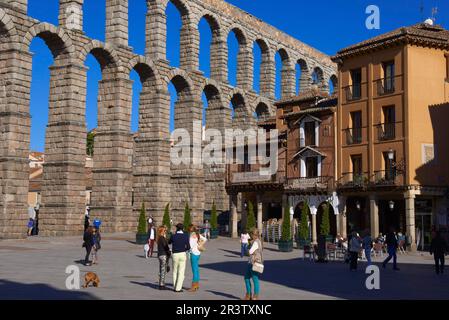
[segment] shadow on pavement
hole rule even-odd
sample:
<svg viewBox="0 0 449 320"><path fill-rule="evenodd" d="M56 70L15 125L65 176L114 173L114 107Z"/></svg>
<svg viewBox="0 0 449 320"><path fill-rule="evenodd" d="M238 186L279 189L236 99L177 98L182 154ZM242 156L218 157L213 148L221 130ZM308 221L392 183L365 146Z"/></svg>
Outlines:
<svg viewBox="0 0 449 320"><path fill-rule="evenodd" d="M242 252L236 251L223 249L219 249L222 251L235 255L240 257L241 253Z"/></svg>
<svg viewBox="0 0 449 320"><path fill-rule="evenodd" d="M79 290L62 290L54 288L46 284L24 284L22 283L4 280L0 280L0 299L3 300L40 300L95 300L100 299L89 293L83 292Z"/></svg>
<svg viewBox="0 0 449 320"><path fill-rule="evenodd" d="M317 263L297 258L288 260L265 260L265 272L260 276L261 281L326 296L330 298L353 299L449 299L449 291L445 289L449 286L449 276L436 276L431 265L404 263L397 264L402 271L393 271L390 263L387 269L383 269L380 263L375 263L380 269L380 290L367 290L366 283L369 274L365 274L366 263L359 262L357 272L350 272L348 264L337 261L330 261L326 263ZM243 276L246 270L247 261L227 261L218 263L202 264L200 267L236 275ZM293 294L288 294L278 299L299 299Z"/></svg>
<svg viewBox="0 0 449 320"><path fill-rule="evenodd" d="M240 297L237 297L233 295L221 292L210 290L206 290L204 291L209 292L215 295L223 297L230 299L233 299L240 300Z"/></svg>

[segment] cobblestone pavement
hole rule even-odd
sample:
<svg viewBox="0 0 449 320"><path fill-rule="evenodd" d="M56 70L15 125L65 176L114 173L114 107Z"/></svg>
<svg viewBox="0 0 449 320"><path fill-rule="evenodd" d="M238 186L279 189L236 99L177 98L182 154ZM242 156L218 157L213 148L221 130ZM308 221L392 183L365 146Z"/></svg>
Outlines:
<svg viewBox="0 0 449 320"><path fill-rule="evenodd" d="M239 241L227 238L214 239L209 242L200 262L201 270L201 288L197 293L164 291L157 290L158 262L156 257L145 259L143 255L143 246L133 244L134 235L130 233L103 234L102 248L99 253L100 261L98 266L86 267L79 262L84 256L81 239L76 237L54 238L33 237L23 240L0 240L0 299L154 299L205 300L240 299L244 294L243 274L248 260L239 258ZM295 299L449 299L449 273L438 277L433 270L433 260L429 253L398 255L400 271L393 271L391 263L386 269L380 268L380 290L367 290L365 286L365 262L360 262L358 272L350 272L348 265L340 261L333 261L323 264L314 263L307 259L303 259L301 251L296 249L290 253L279 253L276 245L266 244L264 254L266 271L261 278L261 299L271 300L278 299L288 300ZM76 290L67 290L65 286L66 275L65 270L68 265L78 265L82 275L87 271L95 271L101 279L101 287ZM192 274L188 263L186 270L186 278L183 287L189 288ZM172 274L170 271L167 281L170 288L172 284ZM375 259L376 264L380 266L381 257Z"/></svg>

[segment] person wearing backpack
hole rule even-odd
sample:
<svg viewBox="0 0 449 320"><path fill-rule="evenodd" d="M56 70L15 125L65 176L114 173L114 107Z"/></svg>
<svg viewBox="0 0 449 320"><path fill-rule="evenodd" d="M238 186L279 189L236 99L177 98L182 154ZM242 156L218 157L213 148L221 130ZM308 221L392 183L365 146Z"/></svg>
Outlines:
<svg viewBox="0 0 449 320"><path fill-rule="evenodd" d="M259 231L256 227L250 231L251 241L251 246L249 250L249 260L244 278L246 290L246 294L243 300L258 300L260 292L259 277L263 271L263 259L262 255L263 247L262 243L260 240ZM251 279L253 280L254 288L254 294L252 294Z"/></svg>

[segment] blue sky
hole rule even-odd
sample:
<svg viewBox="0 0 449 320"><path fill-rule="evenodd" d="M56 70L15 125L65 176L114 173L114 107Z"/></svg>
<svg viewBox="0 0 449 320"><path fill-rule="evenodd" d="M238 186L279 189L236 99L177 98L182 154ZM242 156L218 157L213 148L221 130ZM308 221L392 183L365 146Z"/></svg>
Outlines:
<svg viewBox="0 0 449 320"><path fill-rule="evenodd" d="M228 2L237 6L270 24L327 54L334 54L343 47L389 31L399 27L417 23L430 16L432 7L438 7L437 23L449 29L449 0L319 0L315 1L301 0L228 0ZM33 54L33 73L31 93L31 113L32 119L30 150L44 151L45 139L45 130L48 119L49 67L53 63L51 53L41 39L34 39L31 46ZM143 54L145 43L145 26L146 0L129 0L129 37L130 45L136 53ZM84 30L87 36L104 41L105 17L105 0L84 0ZM101 77L100 68L94 57L89 56L85 64L89 68L86 109L86 122L89 130L97 126L97 84ZM179 14L174 6L170 4L167 9L168 23L167 58L173 66L179 66L179 31L181 24ZM28 12L31 17L58 25L58 0L28 0L29 5ZM211 33L207 23L202 19L199 27L201 40L200 49L200 70L209 76L209 54L208 49L211 39ZM137 75L134 71L130 76L133 81L133 105L131 125L133 131L138 130L138 99L141 86ZM367 30L364 22L368 16L365 12L367 6L374 4L380 8L381 18L380 30ZM230 83L235 85L236 53L239 46L231 34L228 40L229 56ZM260 52L255 47L255 70L258 70ZM176 95L174 88L170 84L169 89L174 103ZM254 89L258 91L258 75L256 71ZM424 14L420 11L421 3L424 3ZM279 70L280 58L275 61ZM277 84L276 92L278 97L280 89ZM277 72L278 84L281 73ZM207 103L203 97L205 108Z"/></svg>

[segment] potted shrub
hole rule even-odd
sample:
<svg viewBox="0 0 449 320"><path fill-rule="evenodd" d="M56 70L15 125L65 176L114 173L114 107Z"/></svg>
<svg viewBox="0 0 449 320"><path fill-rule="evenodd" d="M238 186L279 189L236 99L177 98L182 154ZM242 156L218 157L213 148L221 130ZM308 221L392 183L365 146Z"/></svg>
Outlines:
<svg viewBox="0 0 449 320"><path fill-rule="evenodd" d="M304 203L301 214L301 219L299 227L299 233L297 241L298 241L297 244L300 249L304 248L304 245L310 245L309 235L308 216L308 208L307 203Z"/></svg>
<svg viewBox="0 0 449 320"><path fill-rule="evenodd" d="M211 226L210 234L210 238L213 239L217 238L219 232L218 227L216 206L215 203L213 203L211 211L211 215L210 228Z"/></svg>
<svg viewBox="0 0 449 320"><path fill-rule="evenodd" d="M326 242L331 242L333 241L333 237L330 234L330 219L329 214L330 208L328 203L327 203L323 205L323 213L322 220L320 228L320 235L324 236L326 238Z"/></svg>
<svg viewBox="0 0 449 320"><path fill-rule="evenodd" d="M191 209L189 207L188 203L186 202L184 213L184 221L183 223L184 227L184 231L187 232L188 232L189 227L192 223L191 214Z"/></svg>
<svg viewBox="0 0 449 320"><path fill-rule="evenodd" d="M142 201L142 206L140 212L138 224L138 229L136 235L136 244L146 244L148 240L147 227L147 222L145 214L145 206L143 202Z"/></svg>
<svg viewBox="0 0 449 320"><path fill-rule="evenodd" d="M246 225L246 229L248 232L254 228L256 227L256 221L254 211L254 207L251 201L249 201L248 204L248 211Z"/></svg>
<svg viewBox="0 0 449 320"><path fill-rule="evenodd" d="M278 243L279 251L284 252L291 252L293 249L293 241L291 235L291 229L290 216L289 209L287 206L284 211L282 226L282 230L281 237Z"/></svg>
<svg viewBox="0 0 449 320"><path fill-rule="evenodd" d="M167 240L169 240L172 234L171 229L171 222L169 210L169 203L167 203L165 207L164 212L162 224L167 228Z"/></svg>

